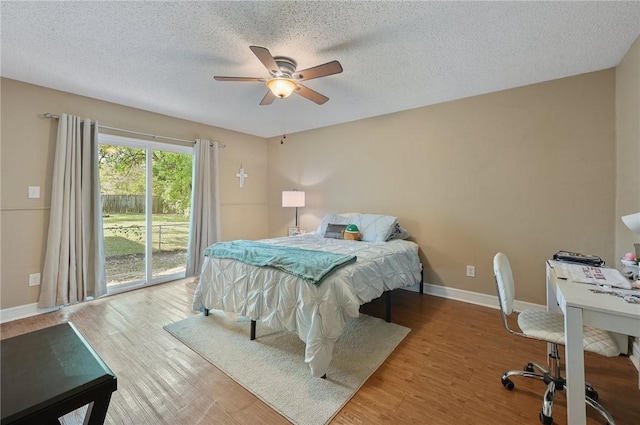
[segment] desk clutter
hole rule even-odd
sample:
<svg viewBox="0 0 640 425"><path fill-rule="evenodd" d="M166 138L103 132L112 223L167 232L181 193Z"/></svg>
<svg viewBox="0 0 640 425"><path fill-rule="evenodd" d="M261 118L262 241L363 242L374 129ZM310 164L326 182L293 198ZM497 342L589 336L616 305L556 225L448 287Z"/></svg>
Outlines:
<svg viewBox="0 0 640 425"><path fill-rule="evenodd" d="M622 274L626 276L631 280L640 281L640 262L636 254L632 252L628 252L620 259L622 266ZM635 282L638 283L640 286L640 282Z"/></svg>
<svg viewBox="0 0 640 425"><path fill-rule="evenodd" d="M549 260L548 263L555 271L558 278L586 284L598 285L598 289L590 289L592 293L613 295L621 298L625 301L631 303L640 303L640 291L638 287L617 269L601 267L595 267L585 264L553 260Z"/></svg>
<svg viewBox="0 0 640 425"><path fill-rule="evenodd" d="M586 265L596 267L601 267L605 265L605 261L598 257L600 256L583 254L575 252L561 250L554 254L553 259L557 261L564 262Z"/></svg>
<svg viewBox="0 0 640 425"><path fill-rule="evenodd" d="M563 250L553 255L553 260L559 262L583 266L591 266L593 270L586 269L581 272L589 276L588 281L581 280L572 275L571 279L581 282L608 285L629 289L633 288L640 289L640 259L636 253L628 252L620 259L621 265L621 271L619 272L626 280L631 281L628 285L624 280L619 284L613 284L600 280L592 275L599 272L595 269L603 268L606 262L598 256L594 255L589 255ZM608 275L614 273L616 281L619 277L618 274L613 272L606 272ZM606 269L610 271L615 269Z"/></svg>
<svg viewBox="0 0 640 425"><path fill-rule="evenodd" d="M618 271L617 269L604 267L605 263L599 256L593 255L587 255L579 253L567 251L560 251L553 255L553 260L567 266L558 266L565 268L569 275L560 278L569 278L577 282L588 283L618 287L626 289L636 288L640 289L640 282L629 282L640 279L638 263L638 258L634 253L628 252L621 258L622 270Z"/></svg>
<svg viewBox="0 0 640 425"><path fill-rule="evenodd" d="M559 263L558 267L559 277L563 274L566 278L577 282L605 286L616 287L626 289L632 289L630 281L625 277L617 269L565 263Z"/></svg>
<svg viewBox="0 0 640 425"><path fill-rule="evenodd" d="M632 289L630 281L623 276L617 269L598 267L554 261L549 260L549 264L555 269L558 278L588 284L593 284L601 286L606 286L627 289Z"/></svg>
<svg viewBox="0 0 640 425"><path fill-rule="evenodd" d="M640 303L640 294L636 294L630 293L625 294L611 288L604 287L601 289L590 289L590 292L598 294L606 294L615 296L623 298L626 302L635 303Z"/></svg>

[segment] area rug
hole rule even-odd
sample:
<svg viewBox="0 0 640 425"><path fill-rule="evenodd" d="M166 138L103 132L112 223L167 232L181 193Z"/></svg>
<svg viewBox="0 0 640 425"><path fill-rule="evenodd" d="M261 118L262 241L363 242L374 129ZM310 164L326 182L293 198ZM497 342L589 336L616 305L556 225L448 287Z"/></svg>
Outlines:
<svg viewBox="0 0 640 425"><path fill-rule="evenodd" d="M294 333L283 331L274 331L262 324L257 324L257 339L252 342L249 338L250 323L244 320L234 321L217 311L211 311L209 317L200 314L163 327L171 334L296 425L323 425L329 422L391 353L409 332L408 328L365 315L350 320L346 323L344 332L334 348L333 358L326 379L312 378L308 365L304 361L304 344Z"/></svg>

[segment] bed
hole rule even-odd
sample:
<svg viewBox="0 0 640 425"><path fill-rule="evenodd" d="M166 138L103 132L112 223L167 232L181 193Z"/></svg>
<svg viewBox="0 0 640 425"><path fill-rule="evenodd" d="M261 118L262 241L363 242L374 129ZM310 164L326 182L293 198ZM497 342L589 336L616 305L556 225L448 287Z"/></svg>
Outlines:
<svg viewBox="0 0 640 425"><path fill-rule="evenodd" d="M304 278L276 268L256 266L231 258L220 258L214 255L206 255L193 301L193 309L207 313L209 309L216 309L266 325L273 329L295 332L306 345L305 358L314 377L321 377L326 374L331 360L334 345L339 338L348 319L358 317L360 305L367 303L379 297L385 292L422 283L422 267L418 255L418 246L413 242L392 236L400 230L401 237L409 234L397 225L397 219L392 217L384 221L377 215L352 213L326 216L316 232L296 236L260 240L259 244L267 244L271 246L333 253L356 257L355 261L337 267L316 285ZM363 240L357 241L326 237L328 228L354 222L358 223Z"/></svg>

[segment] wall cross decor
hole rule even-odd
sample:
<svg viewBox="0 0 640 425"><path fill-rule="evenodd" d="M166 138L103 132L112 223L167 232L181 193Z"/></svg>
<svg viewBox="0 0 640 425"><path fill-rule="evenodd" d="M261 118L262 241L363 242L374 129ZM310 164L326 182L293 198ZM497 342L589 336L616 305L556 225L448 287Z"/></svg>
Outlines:
<svg viewBox="0 0 640 425"><path fill-rule="evenodd" d="M243 188L244 184L244 180L248 177L248 174L246 174L244 168L242 168L242 163L238 172L235 176L239 178L239 182L240 188Z"/></svg>

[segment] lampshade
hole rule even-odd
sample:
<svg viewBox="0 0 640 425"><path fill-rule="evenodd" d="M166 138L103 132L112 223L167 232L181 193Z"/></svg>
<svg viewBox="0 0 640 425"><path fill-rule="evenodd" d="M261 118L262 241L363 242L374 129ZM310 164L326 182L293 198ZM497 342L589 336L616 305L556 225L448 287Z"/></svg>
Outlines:
<svg viewBox="0 0 640 425"><path fill-rule="evenodd" d="M297 86L295 82L287 78L273 78L266 82L267 87L271 90L273 94L281 98L285 98L289 96L293 92Z"/></svg>
<svg viewBox="0 0 640 425"><path fill-rule="evenodd" d="M305 207L305 191L282 191L282 207Z"/></svg>
<svg viewBox="0 0 640 425"><path fill-rule="evenodd" d="M632 214L622 216L622 220L627 227L633 232L640 235L640 212Z"/></svg>

